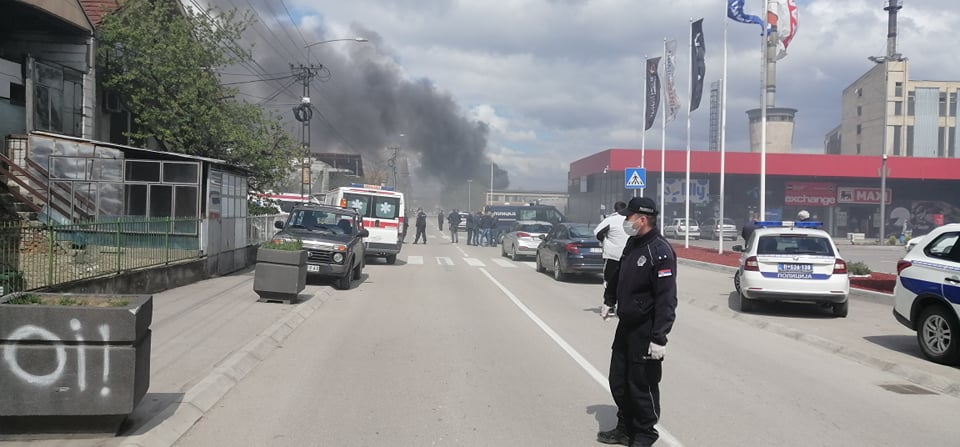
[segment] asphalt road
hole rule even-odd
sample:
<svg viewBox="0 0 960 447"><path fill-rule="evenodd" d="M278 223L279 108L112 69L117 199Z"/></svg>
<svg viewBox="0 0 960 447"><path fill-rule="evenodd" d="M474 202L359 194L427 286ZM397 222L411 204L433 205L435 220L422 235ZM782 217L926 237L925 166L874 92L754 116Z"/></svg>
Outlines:
<svg viewBox="0 0 960 447"><path fill-rule="evenodd" d="M615 320L604 322L598 316L601 291L600 278L579 278L561 283L534 271L532 262L515 262L499 257L499 249L450 244L433 231L428 245L406 245L396 265L371 264L353 290L337 292L194 426L176 445L367 446L403 446L596 445L595 432L615 425L615 408L604 383ZM849 319L835 319L814 306L766 305L750 316L737 312L729 272L683 265L679 270L681 304L664 365L662 437L657 446L835 446L954 445L960 434L954 415L960 414L960 370L920 359L912 334L892 319L889 303L870 295L853 299Z"/></svg>

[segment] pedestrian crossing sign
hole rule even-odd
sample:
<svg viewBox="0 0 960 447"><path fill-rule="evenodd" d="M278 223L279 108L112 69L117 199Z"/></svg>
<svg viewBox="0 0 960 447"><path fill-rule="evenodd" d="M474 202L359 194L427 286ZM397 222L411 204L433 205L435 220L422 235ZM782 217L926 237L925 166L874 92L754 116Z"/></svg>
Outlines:
<svg viewBox="0 0 960 447"><path fill-rule="evenodd" d="M625 189L641 189L646 188L646 175L645 168L625 168Z"/></svg>

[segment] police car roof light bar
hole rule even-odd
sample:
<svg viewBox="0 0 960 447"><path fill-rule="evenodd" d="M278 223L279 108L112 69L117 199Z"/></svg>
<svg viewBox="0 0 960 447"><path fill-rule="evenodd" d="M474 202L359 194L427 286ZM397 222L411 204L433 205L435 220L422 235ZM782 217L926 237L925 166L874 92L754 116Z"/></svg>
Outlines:
<svg viewBox="0 0 960 447"><path fill-rule="evenodd" d="M802 221L798 222L792 221L759 221L754 224L760 228L794 227L797 228L811 228L818 229L823 227L823 223L818 221Z"/></svg>

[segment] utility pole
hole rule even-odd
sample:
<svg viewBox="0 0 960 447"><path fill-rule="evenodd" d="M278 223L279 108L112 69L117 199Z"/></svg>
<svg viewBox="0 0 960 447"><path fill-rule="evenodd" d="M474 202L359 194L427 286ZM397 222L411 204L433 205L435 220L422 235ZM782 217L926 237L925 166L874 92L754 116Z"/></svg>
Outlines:
<svg viewBox="0 0 960 447"><path fill-rule="evenodd" d="M302 81L303 93L300 104L293 108L295 118L302 123L301 146L302 152L300 156L301 172L301 196L304 196L305 189L308 197L304 202L309 202L309 197L312 197L312 160L310 142L310 123L313 113L310 101L310 82L324 66L320 65L306 65L300 64L296 66L291 64L291 70L298 81Z"/></svg>
<svg viewBox="0 0 960 447"><path fill-rule="evenodd" d="M393 150L393 155L388 161L389 166L392 168L393 174L393 181L394 179L393 185L395 190L399 190L398 184L397 167L399 152L400 147L394 146L389 148Z"/></svg>

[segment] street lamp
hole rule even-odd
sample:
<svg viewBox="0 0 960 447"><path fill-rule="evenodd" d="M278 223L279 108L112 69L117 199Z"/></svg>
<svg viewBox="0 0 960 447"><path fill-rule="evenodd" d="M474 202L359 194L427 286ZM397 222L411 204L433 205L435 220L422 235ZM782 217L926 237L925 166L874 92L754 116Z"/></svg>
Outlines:
<svg viewBox="0 0 960 447"><path fill-rule="evenodd" d="M468 189L468 211L472 212L471 199L471 191L472 179L467 179Z"/></svg>
<svg viewBox="0 0 960 447"><path fill-rule="evenodd" d="M606 214L606 208L605 204L606 196L605 198L607 184L606 177L609 170L609 165L606 165L602 172L603 174L601 182L601 202L600 207L602 218L605 218Z"/></svg>
<svg viewBox="0 0 960 447"><path fill-rule="evenodd" d="M879 243L881 246L885 244L885 222L886 218L885 214L886 188L886 182L887 170L886 166L887 160L887 155L885 152L882 157L881 172L881 183L880 206L880 220Z"/></svg>

